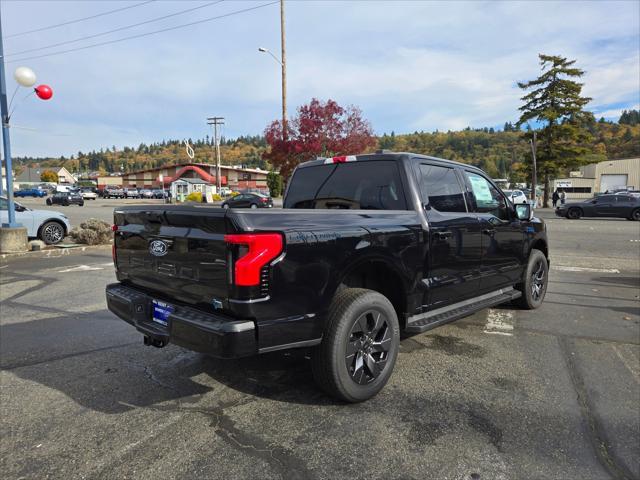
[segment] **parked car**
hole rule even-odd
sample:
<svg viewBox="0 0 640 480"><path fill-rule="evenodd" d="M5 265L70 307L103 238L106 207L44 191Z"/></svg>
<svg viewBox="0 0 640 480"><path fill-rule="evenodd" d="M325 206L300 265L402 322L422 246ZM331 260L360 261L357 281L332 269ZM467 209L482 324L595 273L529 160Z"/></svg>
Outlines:
<svg viewBox="0 0 640 480"><path fill-rule="evenodd" d="M108 308L143 334L145 344L160 347L171 343L219 357L234 358L293 348L311 348L313 375L326 392L349 403L367 400L383 388L395 365L401 333L423 332L488 307L515 300L525 309L536 309L543 303L548 279L548 241L544 222L534 217L530 204L513 205L485 173L473 166L415 154L379 152L372 154L314 160L297 166L284 197L284 208L266 212L187 205L121 206L114 210L115 237L113 254L118 282L106 287Z"/></svg>
<svg viewBox="0 0 640 480"><path fill-rule="evenodd" d="M124 191L125 198L140 198L140 192L135 188L125 188Z"/></svg>
<svg viewBox="0 0 640 480"><path fill-rule="evenodd" d="M271 197L265 195L254 193L242 193L233 197L229 198L222 203L222 208L273 208L273 201Z"/></svg>
<svg viewBox="0 0 640 480"><path fill-rule="evenodd" d="M27 228L27 236L30 238L36 238L41 240L50 245L60 243L71 229L67 216L59 212L48 210L33 210L22 205L14 201L15 209L15 217L17 222ZM4 223L8 222L8 202L6 197L0 197L0 223Z"/></svg>
<svg viewBox="0 0 640 480"><path fill-rule="evenodd" d="M529 200L527 196L520 190L503 190L503 191L507 196L514 204L529 203Z"/></svg>
<svg viewBox="0 0 640 480"><path fill-rule="evenodd" d="M123 189L121 188L112 188L108 189L105 189L103 194L104 198L110 199L111 198L125 198L125 193Z"/></svg>
<svg viewBox="0 0 640 480"><path fill-rule="evenodd" d="M46 204L50 206L55 205L70 206L68 205L76 204L80 206L84 206L84 201L83 197L79 193L67 192L57 192L50 197L46 199Z"/></svg>
<svg viewBox="0 0 640 480"><path fill-rule="evenodd" d="M140 197L143 198L149 199L154 198L154 195L152 191L148 189L141 189L139 192Z"/></svg>
<svg viewBox="0 0 640 480"><path fill-rule="evenodd" d="M607 194L603 195L599 195L593 198L582 201L566 203L557 207L555 215L569 219L579 219L582 217L609 217L624 218L631 220L640 221L640 197L627 194Z"/></svg>
<svg viewBox="0 0 640 480"><path fill-rule="evenodd" d="M162 189L155 189L151 192L153 193L153 198L159 199L168 198L168 192Z"/></svg>
<svg viewBox="0 0 640 480"><path fill-rule="evenodd" d="M39 198L46 197L48 193L46 190L35 188L29 189L21 189L13 192L13 196L17 198L24 197L35 197Z"/></svg>
<svg viewBox="0 0 640 480"><path fill-rule="evenodd" d="M84 200L96 200L98 196L94 189L88 188L85 188L81 189L80 194Z"/></svg>

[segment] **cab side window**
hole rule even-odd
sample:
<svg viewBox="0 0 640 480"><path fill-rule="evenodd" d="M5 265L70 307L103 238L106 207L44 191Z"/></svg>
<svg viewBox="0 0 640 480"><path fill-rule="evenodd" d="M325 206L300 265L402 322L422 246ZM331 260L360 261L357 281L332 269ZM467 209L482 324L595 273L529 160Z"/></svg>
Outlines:
<svg viewBox="0 0 640 480"><path fill-rule="evenodd" d="M440 212L467 212L463 191L455 171L453 168L443 167L434 165L420 164L420 187L422 199L428 207L433 208Z"/></svg>
<svg viewBox="0 0 640 480"><path fill-rule="evenodd" d="M488 213L496 217L501 220L507 221L510 219L509 206L503 194L485 178L482 176L465 170L465 174L471 187L472 195L475 205L475 211L479 213Z"/></svg>
<svg viewBox="0 0 640 480"><path fill-rule="evenodd" d="M0 210L8 210L8 202L6 199L2 198L0 198Z"/></svg>

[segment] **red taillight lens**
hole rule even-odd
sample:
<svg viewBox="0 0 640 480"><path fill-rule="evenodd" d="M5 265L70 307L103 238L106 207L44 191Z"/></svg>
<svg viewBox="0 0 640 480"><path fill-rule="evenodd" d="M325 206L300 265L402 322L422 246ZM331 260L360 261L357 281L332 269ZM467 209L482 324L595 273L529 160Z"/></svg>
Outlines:
<svg viewBox="0 0 640 480"><path fill-rule="evenodd" d="M347 156L337 156L332 158L333 163L345 163L347 160Z"/></svg>
<svg viewBox="0 0 640 480"><path fill-rule="evenodd" d="M261 198L261 202L265 203L269 200L267 198Z"/></svg>
<svg viewBox="0 0 640 480"><path fill-rule="evenodd" d="M224 239L227 244L244 246L248 249L245 254L236 260L234 272L234 284L240 286L256 286L260 284L260 272L262 268L281 254L283 249L283 240L281 234L275 234L267 233L265 234L239 234L225 235Z"/></svg>
<svg viewBox="0 0 640 480"><path fill-rule="evenodd" d="M111 226L111 230L114 232L118 231L118 225L114 224Z"/></svg>

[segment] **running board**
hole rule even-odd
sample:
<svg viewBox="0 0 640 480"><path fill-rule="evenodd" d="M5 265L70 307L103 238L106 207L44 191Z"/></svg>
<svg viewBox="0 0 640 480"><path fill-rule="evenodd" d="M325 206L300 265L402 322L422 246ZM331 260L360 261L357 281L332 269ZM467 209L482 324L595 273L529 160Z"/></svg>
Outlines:
<svg viewBox="0 0 640 480"><path fill-rule="evenodd" d="M502 289L477 297L410 317L407 320L405 331L408 333L420 333L431 329L446 323L456 320L474 313L482 309L490 307L510 301L519 298L523 293L511 287Z"/></svg>

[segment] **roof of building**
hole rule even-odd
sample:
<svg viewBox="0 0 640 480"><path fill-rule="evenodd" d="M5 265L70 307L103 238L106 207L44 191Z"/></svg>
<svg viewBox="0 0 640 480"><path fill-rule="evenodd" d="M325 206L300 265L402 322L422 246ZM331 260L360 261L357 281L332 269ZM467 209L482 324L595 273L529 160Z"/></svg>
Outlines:
<svg viewBox="0 0 640 480"><path fill-rule="evenodd" d="M180 182L184 182L192 184L206 184L208 185L212 183L206 181L201 178L187 178L181 177L170 183Z"/></svg>
<svg viewBox="0 0 640 480"><path fill-rule="evenodd" d="M171 168L179 168L189 166L208 167L206 168L215 167L215 165L210 163L190 162L185 163L166 165L158 167L147 169L139 170L131 172L124 173L123 176L127 176L142 173L158 171ZM268 171L259 169L253 169L243 168L236 166L221 165L220 168L225 169L251 173L260 173L265 174L269 173Z"/></svg>

